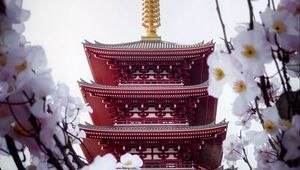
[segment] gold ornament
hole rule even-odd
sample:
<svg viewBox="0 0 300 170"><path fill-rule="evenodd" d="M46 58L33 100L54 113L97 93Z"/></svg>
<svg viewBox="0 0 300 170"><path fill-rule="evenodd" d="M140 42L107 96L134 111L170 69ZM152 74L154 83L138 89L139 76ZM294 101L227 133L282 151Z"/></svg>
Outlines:
<svg viewBox="0 0 300 170"><path fill-rule="evenodd" d="M143 21L142 25L146 28L146 35L144 36L142 36L142 40L147 40L160 41L161 39L161 37L157 35L157 28L160 27L160 15L159 0L143 0L143 16L142 21Z"/></svg>

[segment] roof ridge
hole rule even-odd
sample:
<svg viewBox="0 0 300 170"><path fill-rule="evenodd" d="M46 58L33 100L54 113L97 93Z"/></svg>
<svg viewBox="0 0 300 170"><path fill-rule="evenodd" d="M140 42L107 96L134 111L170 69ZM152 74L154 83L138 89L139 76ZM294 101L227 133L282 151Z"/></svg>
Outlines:
<svg viewBox="0 0 300 170"><path fill-rule="evenodd" d="M184 44L166 41L134 41L130 42L113 44L109 44L103 43L96 41L93 43L86 40L83 43L83 45L88 46L100 48L120 49L138 49L142 50L157 49L176 49L195 48L204 47L212 45L214 45L214 44L213 40L204 43L204 41L198 43L190 44Z"/></svg>

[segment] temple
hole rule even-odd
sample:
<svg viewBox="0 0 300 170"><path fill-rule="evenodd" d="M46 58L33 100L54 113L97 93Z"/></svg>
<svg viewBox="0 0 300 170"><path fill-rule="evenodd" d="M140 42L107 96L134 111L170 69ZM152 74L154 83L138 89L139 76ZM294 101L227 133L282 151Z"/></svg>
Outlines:
<svg viewBox="0 0 300 170"><path fill-rule="evenodd" d="M90 114L93 124L80 124L81 128L86 132L87 138L83 140L82 149L88 161L92 161L94 157L108 153L113 153L117 158L126 153L138 154L144 161L143 169L196 169L205 170L216 169L220 166L222 158L222 143L226 135L227 125L225 121L215 123L217 103L215 98L208 96L207 89L208 71L207 58L214 50L214 42L185 45L164 41L157 34L157 29L160 25L158 0L144 0L143 17L143 25L146 29L146 35L139 41L120 44L103 44L98 42L92 43L87 41L83 43L84 48L94 80L90 82L82 80L78 82L84 99L93 109L93 113Z"/></svg>

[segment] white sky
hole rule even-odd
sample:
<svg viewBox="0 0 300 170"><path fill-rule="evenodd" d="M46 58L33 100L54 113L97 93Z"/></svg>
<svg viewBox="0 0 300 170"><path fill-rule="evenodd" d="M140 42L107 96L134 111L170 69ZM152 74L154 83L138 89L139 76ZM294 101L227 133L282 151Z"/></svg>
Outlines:
<svg viewBox="0 0 300 170"><path fill-rule="evenodd" d="M52 72L55 80L66 83L70 87L71 91L74 96L81 96L77 83L80 77L87 81L92 79L91 73L81 44L85 39L92 42L95 40L104 43L120 43L140 40L140 36L144 34L144 30L141 24L142 0L54 0L27 0L23 2L25 9L31 10L31 17L26 24L25 36L32 45L42 45L47 53L49 68L52 68ZM164 39L162 40L186 44L189 44L213 40L218 44L222 43L219 37L223 37L221 26L218 19L214 0L161 0L161 26L157 33ZM220 6L229 38L237 35L233 28L239 23L244 23L248 21L248 9L246 0L219 0ZM235 97L227 89L219 101L217 121L225 119L232 122L229 125L228 134L232 133L236 134L239 133L239 127L234 126L234 120L230 114L232 99ZM253 1L253 3L256 15L260 11L265 9L268 0ZM0 158L0 167L7 169L13 169L11 165L3 163L4 158ZM239 169L247 169L247 166L243 163L237 163ZM251 153L250 158L254 159ZM86 115L81 119L86 119Z"/></svg>

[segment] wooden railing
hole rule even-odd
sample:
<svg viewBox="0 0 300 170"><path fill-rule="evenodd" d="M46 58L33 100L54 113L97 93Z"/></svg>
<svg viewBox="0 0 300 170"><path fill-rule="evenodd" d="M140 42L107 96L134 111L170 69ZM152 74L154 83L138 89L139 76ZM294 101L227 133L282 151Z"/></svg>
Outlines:
<svg viewBox="0 0 300 170"><path fill-rule="evenodd" d="M153 162L153 163L145 161L143 167L146 168L195 168L196 165L192 163L180 163L176 161L177 162L165 162L167 163L161 162L157 163Z"/></svg>
<svg viewBox="0 0 300 170"><path fill-rule="evenodd" d="M189 125L189 124L188 120L180 119L161 119L157 118L153 119L146 118L144 119L138 119L118 120L115 121L115 126L119 126L134 125L167 125Z"/></svg>

